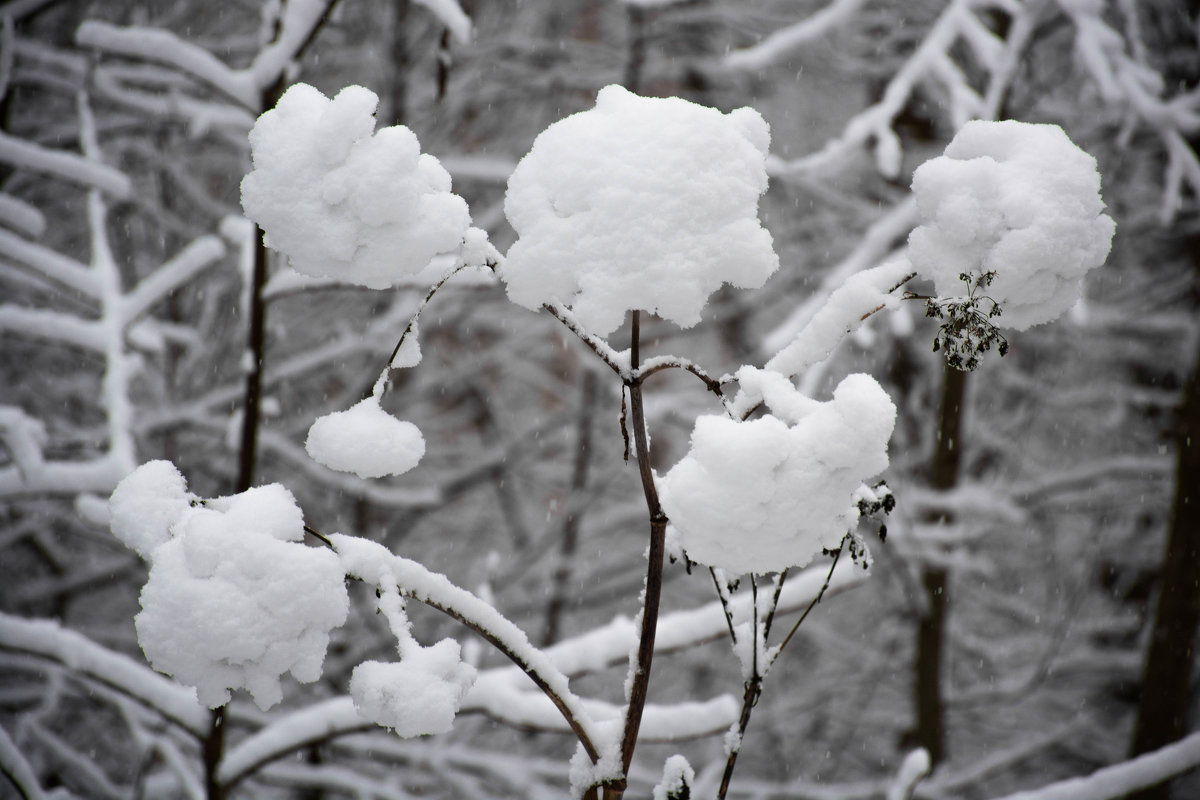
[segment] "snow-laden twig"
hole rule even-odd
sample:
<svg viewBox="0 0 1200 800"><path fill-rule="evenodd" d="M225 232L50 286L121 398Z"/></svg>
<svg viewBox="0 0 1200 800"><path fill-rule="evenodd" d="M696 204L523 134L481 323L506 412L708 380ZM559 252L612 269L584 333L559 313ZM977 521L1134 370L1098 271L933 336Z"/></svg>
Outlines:
<svg viewBox="0 0 1200 800"><path fill-rule="evenodd" d="M544 653L532 645L525 633L490 604L450 582L445 576L432 572L420 564L395 555L379 544L365 540L337 534L329 537L348 573L373 585L382 585L392 581L403 594L443 612L466 625L495 646L511 660L551 699L594 762L599 756L599 732L580 699L569 689L569 680Z"/></svg>
<svg viewBox="0 0 1200 800"><path fill-rule="evenodd" d="M1006 795L996 800L1115 800L1141 789L1150 787L1200 766L1200 733L1194 733L1175 743L1125 762L1100 769L1088 776L1070 779L1033 789Z"/></svg>
<svg viewBox="0 0 1200 800"><path fill-rule="evenodd" d="M0 726L0 775L7 779L24 800L43 800L47 797L38 781L33 769L4 729Z"/></svg>
<svg viewBox="0 0 1200 800"><path fill-rule="evenodd" d="M730 52L723 60L723 65L733 70L750 71L761 70L787 57L799 47L822 38L851 19L866 0L832 0L827 6L801 21L788 26L771 34L755 45Z"/></svg>
<svg viewBox="0 0 1200 800"><path fill-rule="evenodd" d="M128 197L132 190L132 184L124 173L95 159L61 150L47 148L0 132L0 163L6 163L21 169L26 169L66 180L82 186L101 190L119 198Z"/></svg>
<svg viewBox="0 0 1200 800"><path fill-rule="evenodd" d="M632 371L628 352L624 351L619 352L610 346L607 341L586 331L570 309L559 301L542 306L545 310L561 322L573 333L625 382L632 380Z"/></svg>
<svg viewBox="0 0 1200 800"><path fill-rule="evenodd" d="M181 686L128 657L105 648L83 635L48 621L35 621L0 613L0 648L33 655L60 663L75 674L111 687L178 725L193 735L202 736L207 726L208 712L198 702L192 689Z"/></svg>

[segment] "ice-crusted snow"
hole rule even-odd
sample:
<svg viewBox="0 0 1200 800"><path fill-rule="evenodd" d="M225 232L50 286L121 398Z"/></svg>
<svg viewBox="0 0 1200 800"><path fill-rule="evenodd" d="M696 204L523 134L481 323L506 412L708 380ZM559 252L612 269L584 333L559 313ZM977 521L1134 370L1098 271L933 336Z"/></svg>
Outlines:
<svg viewBox="0 0 1200 800"><path fill-rule="evenodd" d="M952 297L966 294L960 273L976 276L993 270L997 275L985 293L999 304L1003 312L995 324L1020 330L1058 318L1080 298L1082 277L1107 258L1115 223L1104 214L1095 159L1072 143L1059 126L1011 121L995 122L975 121L967 123L948 145L943 156L928 161L915 171L912 185L922 223L909 237L909 258L918 272L934 281L939 296Z"/></svg>
<svg viewBox="0 0 1200 800"><path fill-rule="evenodd" d="M615 85L600 90L595 107L560 120L540 134L509 180L505 213L519 235L500 270L512 301L533 309L556 300L571 307L585 329L600 336L613 332L631 309L648 310L685 327L696 324L709 295L725 282L741 288L759 288L778 266L770 235L758 221L758 199L768 186L764 162L770 138L768 125L756 111L743 107L727 114L677 98L644 98Z"/></svg>
<svg viewBox="0 0 1200 800"><path fill-rule="evenodd" d="M275 108L261 115L250 134L254 170L242 181L242 203L246 214L264 229L267 245L287 255L293 268L306 275L325 276L379 290L422 270L438 254L458 251L471 222L465 201L451 192L451 178L434 157L421 153L417 138L406 126L385 127L374 133L377 96L363 87L349 86L331 100L307 84L296 84L287 90Z"/></svg>
<svg viewBox="0 0 1200 800"><path fill-rule="evenodd" d="M737 377L751 384L773 413L749 422L712 415L697 418L688 454L659 480L662 506L679 531L684 549L694 561L724 569L731 574L765 573L808 564L822 549L836 547L844 534L856 524L858 513L852 498L858 486L888 465L887 446L897 412L889 397L871 376L856 374L843 379L828 402L818 402L799 393L787 379L777 373L742 368Z"/></svg>
<svg viewBox="0 0 1200 800"><path fill-rule="evenodd" d="M169 462L155 461L138 468L117 487L110 504L114 534L151 561L149 577L140 597L142 608L135 621L139 642L154 668L196 688L200 701L213 708L228 701L231 689L247 688L262 709L275 704L282 698L281 675L289 672L302 683L318 679L331 630L345 622L349 606L341 564L332 552L303 545L303 517L290 492L278 484L253 488L237 495L203 500L188 492L182 476Z"/></svg>
<svg viewBox="0 0 1200 800"><path fill-rule="evenodd" d="M421 432L413 423L395 418L380 407L378 396L372 395L346 410L332 413L317 419L310 428L305 447L311 458L332 469L354 473L363 478L376 478L388 475L398 475L413 469L424 455L425 443Z"/></svg>

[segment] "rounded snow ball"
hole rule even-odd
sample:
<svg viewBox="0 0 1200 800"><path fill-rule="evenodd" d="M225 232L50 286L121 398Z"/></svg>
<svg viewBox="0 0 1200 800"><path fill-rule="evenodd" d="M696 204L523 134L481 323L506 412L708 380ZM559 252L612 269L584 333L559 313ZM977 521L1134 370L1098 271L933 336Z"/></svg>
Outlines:
<svg viewBox="0 0 1200 800"><path fill-rule="evenodd" d="M588 331L605 336L620 326L628 309L651 311L686 328L696 324L709 295L726 282L740 288L759 288L779 265L770 236L758 220L758 199L767 189L765 159L770 137L767 124L756 111L743 107L727 114L677 98L642 98L616 85L601 89L594 108L559 120L537 137L530 152L519 162L508 183L505 211L518 236L500 270L511 300L532 310L555 300L570 306Z"/></svg>
<svg viewBox="0 0 1200 800"><path fill-rule="evenodd" d="M430 647L408 647L400 663L365 662L354 668L350 684L350 693L356 708L362 716L380 725L394 729L397 734L404 738L445 733L449 731L463 699L476 680L475 668L461 661L459 643L445 639Z"/></svg>
<svg viewBox="0 0 1200 800"><path fill-rule="evenodd" d="M661 501L690 559L737 574L764 573L805 566L825 548L835 548L859 518L852 494L862 483L888 467L887 445L897 412L889 397L873 378L856 373L843 379L828 402L789 403L796 408L809 407L792 425L771 414L746 423L715 414L697 418L689 453L660 480Z"/></svg>
<svg viewBox="0 0 1200 800"><path fill-rule="evenodd" d="M171 539L171 526L185 513L194 497L187 489L186 481L173 463L163 460L156 460L141 465L117 485L109 500L110 526L115 536L144 559L151 560L154 550Z"/></svg>
<svg viewBox="0 0 1200 800"><path fill-rule="evenodd" d="M261 115L249 135L254 169L241 182L244 213L263 228L267 245L287 255L294 270L312 276L323 276L376 289L387 288L399 279L419 273L438 254L458 251L471 221L465 200L451 193L451 177L434 157L422 154L415 134L403 125L374 130L378 96L361 86L346 87L331 100L310 85L296 84L286 91L275 108Z"/></svg>
<svg viewBox="0 0 1200 800"><path fill-rule="evenodd" d="M934 281L939 296L958 296L967 292L959 274L977 276L994 271L994 281L984 292L1003 309L997 325L1018 330L1053 320L1069 309L1081 296L1083 275L1106 260L1115 226L1104 210L1095 158L1072 143L1059 126L1008 121L999 122L973 121L964 126L946 148L944 155L926 162L915 171L912 186L922 223L909 237L909 257L916 271Z"/></svg>
<svg viewBox="0 0 1200 800"><path fill-rule="evenodd" d="M417 466L425 451L425 442L419 429L412 423L394 418L381 408L377 397L371 396L345 411L335 412L317 419L310 428L305 446L308 453L314 460L334 470L354 473L363 478L374 478L405 473Z"/></svg>

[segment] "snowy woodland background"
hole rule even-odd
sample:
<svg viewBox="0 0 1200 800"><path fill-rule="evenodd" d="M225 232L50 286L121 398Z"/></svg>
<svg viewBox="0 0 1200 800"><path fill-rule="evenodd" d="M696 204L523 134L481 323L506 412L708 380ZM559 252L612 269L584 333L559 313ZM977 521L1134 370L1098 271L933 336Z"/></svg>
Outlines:
<svg viewBox="0 0 1200 800"><path fill-rule="evenodd" d="M847 557L762 686L727 795L740 798L1002 798L1109 798L1181 774L1143 797L1197 797L1200 738L1085 782L1064 784L1186 736L1197 711L1190 689L1200 593L1200 314L1200 3L1165 0L791 0L658 2L493 0L447 0L157 1L7 0L0 7L0 760L0 797L565 797L574 739L560 719L532 712L533 684L516 682L515 702L465 703L449 734L409 739L338 714L355 664L394 659L396 646L369 587L350 584L351 617L336 631L318 683L284 682L284 702L265 712L236 692L216 738L209 710L145 662L132 623L148 567L108 531L107 495L139 463L167 458L205 498L277 481L292 491L313 530L364 535L476 592L541 644L576 657L570 685L581 695L619 703L629 642L611 631L629 629L645 574L646 512L636 465L623 461L621 383L555 319L516 306L485 276L447 284L420 319L421 366L397 373L384 407L421 427L428 450L419 468L397 479L365 480L318 466L302 447L312 420L364 398L429 284L378 292L299 279L261 248L238 203L252 123L295 80L333 94L356 83L380 95L379 124L406 124L442 163L499 251L514 240L502 210L507 176L546 125L590 106L608 83L721 108L755 107L771 125L770 188L759 206L782 266L761 291L720 290L695 329L642 319L642 353L689 357L717 376L776 353L846 278L893 256L918 222L909 190L912 172L971 118L1055 122L1097 160L1116 234L1107 264L1087 276L1085 301L1058 322L1007 335L1011 349L960 381L948 376L922 301L873 317L800 384L822 399L849 372L869 372L884 386L899 411L885 477L897 501L868 573ZM683 753L698 773L694 796L714 796L726 759L723 736L742 708L743 682L708 571L673 562L665 570L662 616L680 634L657 655L648 693L662 724L645 731L629 776L629 797L648 797L669 755ZM647 381L645 414L660 475L685 454L694 417L720 408L695 377L676 370ZM509 662L452 619L411 602L408 611L422 643L453 636L482 676L505 682ZM825 580L830 559L817 559L781 603L779 630L788 630ZM932 754L936 769L913 789L896 775L917 746ZM628 324L609 339L626 348ZM956 440L957 461L937 443Z"/></svg>

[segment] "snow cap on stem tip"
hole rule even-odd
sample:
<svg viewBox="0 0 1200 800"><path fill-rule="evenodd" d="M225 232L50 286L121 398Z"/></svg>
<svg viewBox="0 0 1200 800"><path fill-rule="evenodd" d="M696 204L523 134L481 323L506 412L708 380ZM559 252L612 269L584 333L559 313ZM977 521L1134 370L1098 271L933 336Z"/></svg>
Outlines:
<svg viewBox="0 0 1200 800"><path fill-rule="evenodd" d="M844 535L855 527L859 514L853 495L859 485L888 467L887 445L895 420L895 406L872 377L856 373L843 379L828 402L817 402L803 396L787 382L768 381L767 391L757 388L776 414L749 421L737 421L724 416L710 415L697 418L688 454L659 480L661 505L680 534L682 544L691 560L725 570L728 574L764 573L805 566L824 549L836 548ZM738 373L749 381L764 376L762 370Z"/></svg>
<svg viewBox="0 0 1200 800"><path fill-rule="evenodd" d="M600 90L595 107L556 122L540 134L509 180L504 212L519 235L500 270L511 300L532 310L556 300L571 307L582 326L592 333L605 336L620 326L628 310L647 310L686 328L697 323L710 294L726 282L740 288L758 288L779 267L770 236L758 220L758 200L768 187L765 160L770 137L768 125L756 111L743 107L727 114L677 98L646 98L614 85Z"/></svg>
<svg viewBox="0 0 1200 800"><path fill-rule="evenodd" d="M378 96L361 86L346 87L331 100L311 86L296 83L285 92L275 108L261 115L249 135L254 169L241 181L242 202L246 215L264 228L266 244L288 256L293 269L306 275L331 278L376 289L387 288L398 280L417 274L438 254L458 252L471 221L465 200L451 193L451 177L434 157L421 153L415 134L403 125L374 130Z"/></svg>
<svg viewBox="0 0 1200 800"><path fill-rule="evenodd" d="M305 445L306 451L317 462L335 470L354 473L363 478L375 478L406 473L417 465L425 453L425 442L419 429L413 423L395 418L380 407L379 397L372 395L346 410L332 413L317 419L310 428Z"/></svg>
<svg viewBox="0 0 1200 800"><path fill-rule="evenodd" d="M1018 330L1053 320L1069 309L1081 296L1083 276L1107 258L1115 225L1105 213L1100 193L1100 178L1094 158L1071 142L1059 126L1011 121L996 122L974 121L966 124L948 145L944 155L926 162L915 171L912 186L922 223L909 237L909 259L920 274L933 280L939 297L962 295L962 273L977 278L994 271L995 277L985 293L1002 309L994 324Z"/></svg>

